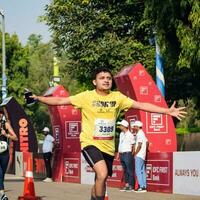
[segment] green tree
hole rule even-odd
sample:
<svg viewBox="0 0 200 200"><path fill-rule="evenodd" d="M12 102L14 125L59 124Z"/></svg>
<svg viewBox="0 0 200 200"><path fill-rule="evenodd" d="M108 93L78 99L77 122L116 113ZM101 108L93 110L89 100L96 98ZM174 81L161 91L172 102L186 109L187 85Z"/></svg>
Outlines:
<svg viewBox="0 0 200 200"><path fill-rule="evenodd" d="M33 92L35 94L43 94L49 87L49 83L51 79L53 69L52 66L53 51L49 43L45 44L41 42L42 38L41 35L31 34L28 39L27 43L26 48L28 48L30 53L29 56L29 63L30 63L29 67L27 83L26 88ZM36 103L36 104L30 107L27 107L27 105L25 105L27 113L31 119L35 128L37 132L41 132L45 125L50 127L50 120L47 106L40 104Z"/></svg>
<svg viewBox="0 0 200 200"><path fill-rule="evenodd" d="M198 85L200 78L200 19L200 5L199 0L178 0L174 1L168 0L161 1L157 0L147 0L145 4L145 10L144 14L145 18L144 22L144 26L151 27L156 30L156 34L162 51L162 54L165 60L165 65L167 89L167 99L169 99L169 95L173 99L179 99L181 98L187 101L187 98L195 98L198 108L200 105L200 89Z"/></svg>
<svg viewBox="0 0 200 200"><path fill-rule="evenodd" d="M137 62L142 62L145 67L151 68L154 64L154 48L149 45L148 36L149 30L141 25L144 8L144 1L140 0L126 1L114 1L96 0L90 1L70 0L66 1L58 0L54 0L50 5L46 7L46 14L45 19L53 33L53 40L56 45L57 52L64 53L68 62L67 70L71 77L75 78L86 87L91 84L90 80L93 69L99 66L105 66L111 69L115 73L125 65L131 64Z"/></svg>
<svg viewBox="0 0 200 200"><path fill-rule="evenodd" d="M37 48L40 43L41 43L42 37L41 35L33 34L31 34L28 39L27 45L28 44L31 48L32 46L32 49L36 48L36 46Z"/></svg>
<svg viewBox="0 0 200 200"><path fill-rule="evenodd" d="M28 49L23 47L19 41L18 36L14 34L10 36L7 32L6 34L6 45L6 68L7 84L8 96L14 96L19 103L22 104L24 103L24 88L27 82L28 73L29 61L29 53ZM1 38L1 33L0 36ZM1 64L0 65L2 68Z"/></svg>
<svg viewBox="0 0 200 200"><path fill-rule="evenodd" d="M69 0L65 1L61 0L54 0L46 8L46 14L44 18L49 26L53 33L53 40L56 45L57 52L64 54L68 63L67 70L71 77L75 78L86 87L89 87L90 79L93 69L98 66L105 66L111 69L115 73L125 65L140 61L147 69L151 74L154 70L154 61L155 47L149 45L149 38L153 37L156 30L156 37L161 48L161 52L165 61L166 97L167 101L177 100L182 99L186 102L188 98L193 99L196 104L196 107L199 111L200 101L200 88L198 87L200 78L199 57L200 59L200 47L199 43L200 39L200 23L199 0L179 0L175 1L167 0L162 1L156 0L125 0L121 1L115 0L108 1L92 0Z"/></svg>
<svg viewBox="0 0 200 200"><path fill-rule="evenodd" d="M27 43L26 48L28 48L30 53L29 58L30 65L29 67L27 83L26 87L35 94L43 95L49 88L49 84L52 80L53 74L53 59L56 55L51 43L41 43L41 35L31 34L28 39ZM27 107L26 110L32 120L33 124L37 131L41 131L45 125L50 127L50 120L48 111L48 107L42 104L36 104L31 107ZM59 61L60 59L59 66L61 80L60 84L62 85L71 93L78 89L77 82L74 80L70 79L69 75L67 74L65 69L67 64L67 62L65 58L58 57Z"/></svg>

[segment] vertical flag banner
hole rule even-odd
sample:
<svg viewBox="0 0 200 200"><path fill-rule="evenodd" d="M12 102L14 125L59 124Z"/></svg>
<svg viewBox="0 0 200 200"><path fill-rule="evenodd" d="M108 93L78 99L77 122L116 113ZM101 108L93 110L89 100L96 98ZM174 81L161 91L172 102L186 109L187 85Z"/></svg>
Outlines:
<svg viewBox="0 0 200 200"><path fill-rule="evenodd" d="M164 98L165 96L165 82L164 75L163 64L163 60L160 53L160 49L158 44L155 38L156 50L156 82L157 86L159 89L163 96Z"/></svg>

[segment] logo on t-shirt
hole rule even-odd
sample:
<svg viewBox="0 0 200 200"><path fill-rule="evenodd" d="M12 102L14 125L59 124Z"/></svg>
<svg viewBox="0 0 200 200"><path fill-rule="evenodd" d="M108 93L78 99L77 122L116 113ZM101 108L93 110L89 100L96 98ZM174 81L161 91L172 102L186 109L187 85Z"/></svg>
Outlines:
<svg viewBox="0 0 200 200"><path fill-rule="evenodd" d="M115 107L116 103L116 101L93 101L92 104L93 107Z"/></svg>

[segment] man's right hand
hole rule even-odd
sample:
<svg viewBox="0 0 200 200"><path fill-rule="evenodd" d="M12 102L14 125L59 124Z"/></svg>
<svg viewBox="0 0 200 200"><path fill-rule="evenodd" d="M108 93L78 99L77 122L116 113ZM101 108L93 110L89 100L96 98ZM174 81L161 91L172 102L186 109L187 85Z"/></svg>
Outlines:
<svg viewBox="0 0 200 200"><path fill-rule="evenodd" d="M34 95L30 96L30 98L34 98L34 100L36 100L42 103L49 105L70 105L71 103L70 98L68 97L51 97L39 96Z"/></svg>

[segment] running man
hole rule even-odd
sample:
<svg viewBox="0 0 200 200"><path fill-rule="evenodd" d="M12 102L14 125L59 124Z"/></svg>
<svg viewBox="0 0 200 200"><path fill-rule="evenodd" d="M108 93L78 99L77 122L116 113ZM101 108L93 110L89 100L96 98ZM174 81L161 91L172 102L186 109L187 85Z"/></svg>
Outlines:
<svg viewBox="0 0 200 200"><path fill-rule="evenodd" d="M104 200L107 177L112 175L112 167L115 151L115 126L117 117L121 111L126 111L130 108L139 109L150 112L167 114L177 118L180 120L186 116L185 107L175 108L175 101L170 108L164 108L148 103L138 102L124 95L118 91L111 91L113 79L111 71L106 68L99 68L94 71L93 82L95 89L90 91L85 91L73 96L67 97L46 97L33 95L32 98L48 105L73 105L81 110L82 116L82 130L80 137L82 152L85 158L95 172L95 182L91 194L91 200Z"/></svg>

